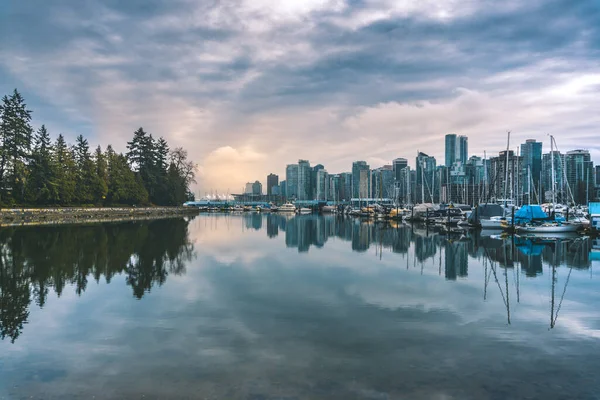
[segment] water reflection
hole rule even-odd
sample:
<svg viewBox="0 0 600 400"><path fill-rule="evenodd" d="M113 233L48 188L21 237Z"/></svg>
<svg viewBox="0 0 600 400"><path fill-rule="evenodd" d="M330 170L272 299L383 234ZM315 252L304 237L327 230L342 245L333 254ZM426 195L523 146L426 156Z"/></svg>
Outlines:
<svg viewBox="0 0 600 400"><path fill-rule="evenodd" d="M163 285L169 274L179 275L185 272L186 264L193 256L193 247L188 238L188 219L169 219L140 222L111 223L83 226L8 227L0 229L0 335L2 339L8 338L13 342L18 338L28 320L30 302L44 308L50 289L60 297L66 285L73 285L77 294L81 295L87 288L89 278L98 282L103 278L109 284L115 275L124 274L134 296L139 299L155 285Z"/></svg>

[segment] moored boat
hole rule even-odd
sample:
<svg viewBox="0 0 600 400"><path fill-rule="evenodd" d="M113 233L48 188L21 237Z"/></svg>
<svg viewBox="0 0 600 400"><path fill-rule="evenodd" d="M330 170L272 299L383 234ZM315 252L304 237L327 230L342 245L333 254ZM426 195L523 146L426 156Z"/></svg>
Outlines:
<svg viewBox="0 0 600 400"><path fill-rule="evenodd" d="M279 212L294 212L296 211L296 207L291 203L288 202L280 206L278 209Z"/></svg>

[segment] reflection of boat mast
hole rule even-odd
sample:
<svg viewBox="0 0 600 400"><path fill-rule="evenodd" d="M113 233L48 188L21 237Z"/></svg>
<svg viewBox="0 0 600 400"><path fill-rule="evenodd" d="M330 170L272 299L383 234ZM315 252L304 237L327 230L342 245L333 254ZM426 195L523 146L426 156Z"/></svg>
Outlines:
<svg viewBox="0 0 600 400"><path fill-rule="evenodd" d="M505 269L506 283L506 296L500 285L494 264L487 249L485 247L485 251L489 261L490 261L490 266L504 303L506 307L507 311L507 321L509 325L511 324L510 317L510 305L508 299L509 294L508 291L508 279L506 274L507 272ZM506 252L505 254L505 261L506 259ZM506 270L506 265L505 268Z"/></svg>
<svg viewBox="0 0 600 400"><path fill-rule="evenodd" d="M559 312L561 308L564 297L566 292L567 286L569 282L573 267L571 266L568 273L560 300L555 312L554 313L555 299L555 285L557 280L556 273L556 258L552 264L552 277L551 300L551 310L550 329L553 329L555 327ZM579 253L581 246L578 250ZM556 250L555 253L556 256Z"/></svg>

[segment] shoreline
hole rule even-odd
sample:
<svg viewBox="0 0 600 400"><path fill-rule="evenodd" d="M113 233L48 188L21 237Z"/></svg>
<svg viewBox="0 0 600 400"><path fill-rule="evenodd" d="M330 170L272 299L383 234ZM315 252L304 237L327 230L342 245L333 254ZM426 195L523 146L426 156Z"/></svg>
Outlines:
<svg viewBox="0 0 600 400"><path fill-rule="evenodd" d="M0 209L0 227L47 225L72 224L143 220L174 217L178 216L195 215L199 213L198 209L194 207L142 207L141 208L107 207L83 208L84 207L44 208L20 208Z"/></svg>

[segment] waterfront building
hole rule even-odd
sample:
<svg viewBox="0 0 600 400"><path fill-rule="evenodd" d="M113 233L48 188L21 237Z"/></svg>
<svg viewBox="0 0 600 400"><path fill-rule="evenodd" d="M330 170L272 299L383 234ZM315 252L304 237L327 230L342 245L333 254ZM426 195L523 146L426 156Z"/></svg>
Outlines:
<svg viewBox="0 0 600 400"><path fill-rule="evenodd" d="M594 197L593 188L593 166L590 154L588 150L577 149L567 152L565 159L567 180L569 186L573 197L572 198L576 204L586 204Z"/></svg>
<svg viewBox="0 0 600 400"><path fill-rule="evenodd" d="M324 169L318 169L316 172L316 195L315 199L317 200L324 201L328 200L329 184L329 177L327 171Z"/></svg>
<svg viewBox="0 0 600 400"><path fill-rule="evenodd" d="M435 202L435 185L436 159L432 156L430 156L422 152L419 152L416 158L416 190L414 194L416 203L424 203Z"/></svg>
<svg viewBox="0 0 600 400"><path fill-rule="evenodd" d="M254 195L262 195L262 185L259 181L255 181L252 185L252 192L250 192Z"/></svg>
<svg viewBox="0 0 600 400"><path fill-rule="evenodd" d="M506 150L499 152L499 156L490 158L490 199L504 199L505 191L505 181L506 183L506 198L515 200L515 203L520 203L521 199L516 197L521 193L519 182L523 181L521 175L522 167L522 156L516 156L511 149L508 153L508 176L507 174L507 155ZM505 180L508 177L508 181Z"/></svg>
<svg viewBox="0 0 600 400"><path fill-rule="evenodd" d="M395 199L395 179L394 170L392 165L385 165L381 167L371 171L371 197L375 199L384 198Z"/></svg>
<svg viewBox="0 0 600 400"><path fill-rule="evenodd" d="M522 192L524 195L524 203L529 203L533 202L535 198L534 194L539 192L540 183L542 174L542 143L532 139L528 139L525 143L521 144L520 149L522 160L522 169L521 174L523 178L522 181Z"/></svg>
<svg viewBox="0 0 600 400"><path fill-rule="evenodd" d="M245 184L245 188L244 193L247 194L252 194L253 192L253 183L251 182L249 182Z"/></svg>
<svg viewBox="0 0 600 400"><path fill-rule="evenodd" d="M295 199L298 195L298 164L289 164L286 168L286 197L290 199Z"/></svg>
<svg viewBox="0 0 600 400"><path fill-rule="evenodd" d="M555 195L554 200L561 203L568 202L568 191L565 176L565 155L557 151L554 151L554 179ZM552 201L552 158L551 153L542 154L542 191L541 196L546 203Z"/></svg>
<svg viewBox="0 0 600 400"><path fill-rule="evenodd" d="M459 136L455 134L447 134L445 137L445 167L451 167L456 162L461 162L464 166L468 159L468 137L463 135Z"/></svg>
<svg viewBox="0 0 600 400"><path fill-rule="evenodd" d="M308 160L302 160L302 159L298 161L298 179L297 200L312 200L312 176L313 172L311 168Z"/></svg>
<svg viewBox="0 0 600 400"><path fill-rule="evenodd" d="M267 176L267 195L272 195L272 189L273 187L278 185L279 183L279 179L278 175L272 173Z"/></svg>
<svg viewBox="0 0 600 400"><path fill-rule="evenodd" d="M280 194L284 199L287 198L287 182L286 180L282 180L279 185Z"/></svg>
<svg viewBox="0 0 600 400"><path fill-rule="evenodd" d="M340 200L345 201L350 201L352 197L352 183L353 181L351 172L345 172L340 174Z"/></svg>
<svg viewBox="0 0 600 400"><path fill-rule="evenodd" d="M364 161L355 161L352 166L352 198L368 198L370 194L370 186L371 181L370 176L370 168L368 164Z"/></svg>

